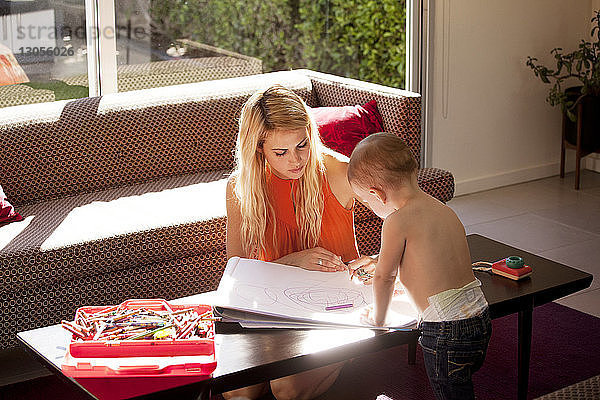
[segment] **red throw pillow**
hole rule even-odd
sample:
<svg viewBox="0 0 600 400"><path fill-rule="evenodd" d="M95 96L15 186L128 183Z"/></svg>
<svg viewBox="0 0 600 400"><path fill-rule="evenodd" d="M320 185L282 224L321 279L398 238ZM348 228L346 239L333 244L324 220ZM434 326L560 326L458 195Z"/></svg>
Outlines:
<svg viewBox="0 0 600 400"><path fill-rule="evenodd" d="M371 134L383 131L383 123L382 118L378 110L376 101L372 100L363 106L321 107L310 109L318 126L322 142L328 147L349 157L357 144L364 138Z"/></svg>
<svg viewBox="0 0 600 400"><path fill-rule="evenodd" d="M23 220L23 218L20 214L15 211L13 207L8 201L1 186L0 187L0 223L19 221Z"/></svg>

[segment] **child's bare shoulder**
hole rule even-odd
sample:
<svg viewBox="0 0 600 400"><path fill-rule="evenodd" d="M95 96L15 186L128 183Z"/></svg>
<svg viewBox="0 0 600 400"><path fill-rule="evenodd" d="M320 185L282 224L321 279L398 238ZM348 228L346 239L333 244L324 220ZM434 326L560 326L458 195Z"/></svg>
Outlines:
<svg viewBox="0 0 600 400"><path fill-rule="evenodd" d="M416 224L420 217L421 216L417 215L421 213L420 209L413 204L407 204L407 205L396 210L385 219L383 226L383 231L385 235L394 236L400 234L405 234L410 231L412 226Z"/></svg>
<svg viewBox="0 0 600 400"><path fill-rule="evenodd" d="M398 216L408 220L422 218L424 215L428 215L437 208L436 204L430 201L429 197L421 196L422 195L414 197L408 201L403 208L398 209Z"/></svg>
<svg viewBox="0 0 600 400"><path fill-rule="evenodd" d="M444 227L444 230L455 231L462 231L464 234L464 228L459 218L451 208L438 200L426 194L426 198L421 205L421 209L422 213L420 223L425 227L435 225L439 227Z"/></svg>
<svg viewBox="0 0 600 400"><path fill-rule="evenodd" d="M407 227L415 224L421 227L433 223L439 223L449 218L455 217L454 212L448 207L436 199L428 195L423 193L423 195L417 197L406 204L406 206L401 208L393 215L395 223L403 224Z"/></svg>
<svg viewBox="0 0 600 400"><path fill-rule="evenodd" d="M407 225L407 219L405 215L405 209L399 209L394 212L385 218L383 225L383 229L389 231L393 231L401 229Z"/></svg>

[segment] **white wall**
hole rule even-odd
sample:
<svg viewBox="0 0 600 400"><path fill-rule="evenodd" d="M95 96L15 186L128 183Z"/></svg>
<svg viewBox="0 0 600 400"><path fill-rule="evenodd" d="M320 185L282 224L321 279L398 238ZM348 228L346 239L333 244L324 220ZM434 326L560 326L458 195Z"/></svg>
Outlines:
<svg viewBox="0 0 600 400"><path fill-rule="evenodd" d="M455 176L457 195L463 194L555 175L559 173L561 126L560 109L551 107L544 101L550 86L542 83L525 64L528 55L538 58L545 65L550 66L552 58L548 51L555 47L561 47L568 51L575 49L581 38L589 38L592 9L599 6L600 0L506 0L502 1L446 0L430 0L430 9L433 27L427 107L428 117L428 165L450 170ZM574 157L567 157L567 167L574 170Z"/></svg>

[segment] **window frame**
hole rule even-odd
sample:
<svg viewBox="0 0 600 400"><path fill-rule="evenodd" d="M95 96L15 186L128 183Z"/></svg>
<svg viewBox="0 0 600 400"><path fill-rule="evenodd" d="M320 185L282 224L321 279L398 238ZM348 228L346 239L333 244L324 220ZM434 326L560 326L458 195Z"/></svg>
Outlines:
<svg viewBox="0 0 600 400"><path fill-rule="evenodd" d="M115 0L85 0L87 51L89 97L100 96L118 91L117 78L116 22L115 17Z"/></svg>
<svg viewBox="0 0 600 400"><path fill-rule="evenodd" d="M85 0L87 43L87 52L89 96L99 96L118 92L117 60L115 0ZM429 89L427 84L430 71L428 67L428 58L431 47L429 41L431 36L430 27L430 9L432 5L430 0L406 0L406 75L405 84L406 90L420 93L422 97L422 146L421 165L427 166L431 159L428 130L427 100Z"/></svg>
<svg viewBox="0 0 600 400"><path fill-rule="evenodd" d="M428 0L406 0L406 81L405 86L407 90L421 94L421 154L420 165L427 167L431 166L431 138L429 134L429 115L427 106L430 92L429 81L429 77L432 72L429 66L430 53L432 49L432 45L429 40L432 36L431 27L431 15L432 1Z"/></svg>

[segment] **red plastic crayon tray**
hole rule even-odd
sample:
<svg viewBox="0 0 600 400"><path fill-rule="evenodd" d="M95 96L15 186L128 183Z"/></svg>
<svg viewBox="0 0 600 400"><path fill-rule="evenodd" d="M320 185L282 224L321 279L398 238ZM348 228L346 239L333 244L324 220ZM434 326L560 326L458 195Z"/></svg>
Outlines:
<svg viewBox="0 0 600 400"><path fill-rule="evenodd" d="M213 356L150 357L114 358L74 358L67 353L61 367L62 372L67 376L77 378L96 378L100 377L125 378L153 378L176 377L191 377L210 376L216 367L216 362Z"/></svg>
<svg viewBox="0 0 600 400"><path fill-rule="evenodd" d="M70 356L76 358L105 358L138 357L193 356L214 356L215 349L214 344L214 323L211 322L209 338L191 339L150 340L146 339L136 340L111 340L107 341L93 340L76 340L73 336L69 349ZM151 309L157 311L172 310L173 312L191 308L200 314L212 310L210 305L173 305L162 299L145 299L143 300L128 300L120 304L121 308L132 310L142 308ZM76 318L83 311L89 315L100 313L114 306L87 306L79 308L76 312Z"/></svg>

